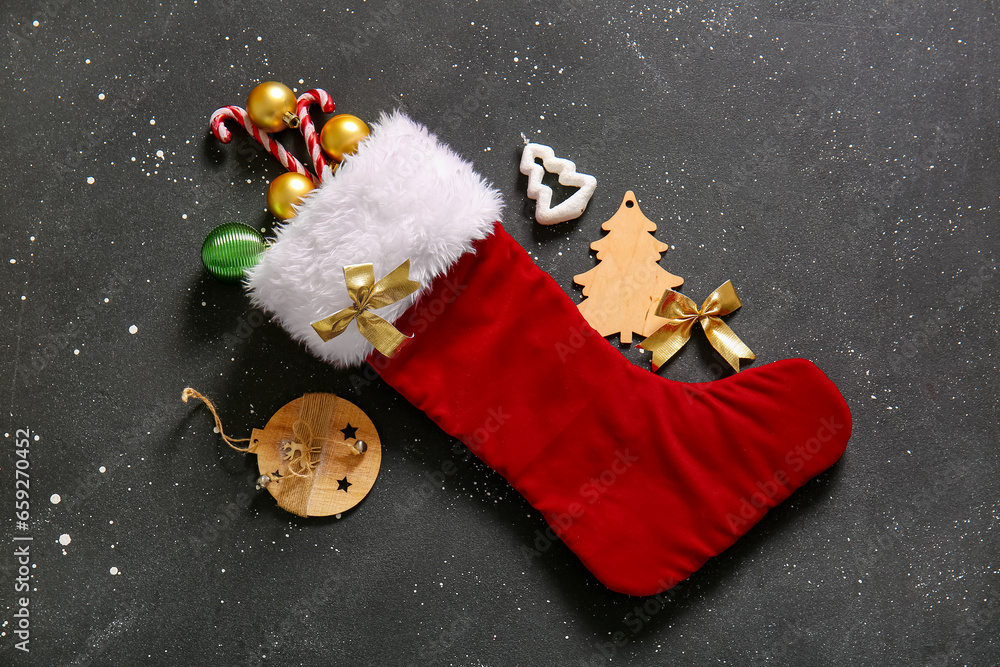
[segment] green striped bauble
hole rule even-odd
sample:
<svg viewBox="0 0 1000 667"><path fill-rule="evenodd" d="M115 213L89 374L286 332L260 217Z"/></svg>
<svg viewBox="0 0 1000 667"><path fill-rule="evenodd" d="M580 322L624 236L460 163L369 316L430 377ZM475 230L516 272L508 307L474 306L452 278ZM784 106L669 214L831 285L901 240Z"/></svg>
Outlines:
<svg viewBox="0 0 1000 667"><path fill-rule="evenodd" d="M202 247L202 261L207 271L214 277L225 282L237 283L243 279L245 271L256 265L262 252L266 249L267 245L261 233L251 226L237 222L228 222L214 228L207 236Z"/></svg>

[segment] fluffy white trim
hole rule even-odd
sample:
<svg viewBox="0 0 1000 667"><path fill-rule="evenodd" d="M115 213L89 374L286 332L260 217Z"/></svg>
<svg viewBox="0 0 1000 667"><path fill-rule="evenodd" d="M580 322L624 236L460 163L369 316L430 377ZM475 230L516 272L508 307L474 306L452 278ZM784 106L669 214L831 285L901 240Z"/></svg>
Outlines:
<svg viewBox="0 0 1000 667"><path fill-rule="evenodd" d="M324 343L310 325L352 304L346 289L343 266L373 262L376 281L405 261L411 259L410 277L426 287L471 248L472 241L487 237L502 214L502 197L464 161L425 128L398 111L389 115L383 114L355 155L346 159L332 179L328 174L322 185L308 195L293 218L276 230L276 239L256 267L249 272L247 281L254 304L268 311L295 338L317 356L340 366L361 364L373 348L352 322L343 334ZM373 312L393 323L420 293Z"/></svg>

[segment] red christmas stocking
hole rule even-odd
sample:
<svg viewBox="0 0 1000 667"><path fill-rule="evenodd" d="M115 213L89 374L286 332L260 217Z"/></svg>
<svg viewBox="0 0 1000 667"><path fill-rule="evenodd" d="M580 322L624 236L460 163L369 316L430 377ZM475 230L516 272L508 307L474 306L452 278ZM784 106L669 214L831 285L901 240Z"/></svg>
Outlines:
<svg viewBox="0 0 1000 667"><path fill-rule="evenodd" d="M779 361L710 383L679 384L633 365L586 323L575 304L500 226L497 197L466 164L410 119L397 115L383 118L359 152L305 202L249 277L254 298L318 355L337 364L355 363L365 356L386 381L503 476L542 514L552 529L606 586L624 593L647 596L674 586L731 544L797 488L839 460L851 433L851 414L835 386L814 364L802 359ZM350 305L343 275L345 265L372 262L378 279L406 259L411 259L411 277L428 286L416 296L376 311L408 337L391 358L373 350L352 325L341 335L324 343L309 324Z"/></svg>

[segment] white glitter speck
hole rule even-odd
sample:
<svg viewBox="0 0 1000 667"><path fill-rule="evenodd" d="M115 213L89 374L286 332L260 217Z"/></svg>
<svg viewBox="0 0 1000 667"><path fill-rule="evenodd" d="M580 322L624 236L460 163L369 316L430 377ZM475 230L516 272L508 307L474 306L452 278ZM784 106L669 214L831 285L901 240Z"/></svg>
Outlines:
<svg viewBox="0 0 1000 667"><path fill-rule="evenodd" d="M71 541L71 536L68 534L62 534L59 538L59 543L64 546L70 545Z"/></svg>
<svg viewBox="0 0 1000 667"><path fill-rule="evenodd" d="M89 184L93 184L95 183L95 179L93 176L89 176L88 178L87 176L87 183Z"/></svg>
<svg viewBox="0 0 1000 667"><path fill-rule="evenodd" d="M74 349L73 353L78 356L80 354L80 350L78 349Z"/></svg>
<svg viewBox="0 0 1000 667"><path fill-rule="evenodd" d="M164 151L161 149L156 151L156 156L161 159L163 159L165 155L164 156Z"/></svg>
<svg viewBox="0 0 1000 667"><path fill-rule="evenodd" d="M100 100L104 100L106 96L105 95L104 93L100 93L98 96L99 101Z"/></svg>
<svg viewBox="0 0 1000 667"><path fill-rule="evenodd" d="M61 501L61 497L59 494L55 493L50 496L50 502L53 504L59 504Z"/></svg>
<svg viewBox="0 0 1000 667"><path fill-rule="evenodd" d="M40 24L41 23L37 20L35 20L31 23L34 27L38 27Z"/></svg>
<svg viewBox="0 0 1000 667"><path fill-rule="evenodd" d="M156 123L156 122L155 118L151 118L149 122L150 125L155 125Z"/></svg>
<svg viewBox="0 0 1000 667"><path fill-rule="evenodd" d="M103 474L104 473L106 473L107 469L105 466L100 466L99 471L100 472Z"/></svg>
<svg viewBox="0 0 1000 667"><path fill-rule="evenodd" d="M138 330L137 326L133 324L129 328L129 333L134 335L137 334Z"/></svg>
<svg viewBox="0 0 1000 667"><path fill-rule="evenodd" d="M116 575L120 574L120 570L116 567L112 566L109 571L111 575Z"/></svg>

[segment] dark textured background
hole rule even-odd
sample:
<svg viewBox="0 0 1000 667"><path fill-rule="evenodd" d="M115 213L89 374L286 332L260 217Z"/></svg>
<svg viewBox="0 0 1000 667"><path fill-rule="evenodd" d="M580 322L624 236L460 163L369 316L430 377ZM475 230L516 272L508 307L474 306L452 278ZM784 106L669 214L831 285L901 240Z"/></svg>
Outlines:
<svg viewBox="0 0 1000 667"><path fill-rule="evenodd" d="M0 457L1 664L200 665L600 665L993 665L1000 662L997 412L997 227L1000 76L994 49L1000 38L995 2L741 2L653 6L561 0L543 2L351 3L237 2L87 3L2 3L6 42L2 84L3 176L3 451ZM371 120L397 105L425 123L506 194L506 227L575 299L572 276L594 266L588 247L630 188L672 249L662 260L697 301L728 278L738 285L745 307L729 321L763 363L798 355L814 360L838 384L855 414L855 433L842 462L800 491L662 603L610 593L559 543L535 559L523 556L544 521L520 496L381 382L366 383L314 360L250 307L243 293L205 278L198 251L208 230L229 219L270 227L262 192L281 167L237 131L227 147L207 135L208 116L217 106L242 103L255 83L270 79L331 91L341 110ZM217 442L207 412L178 401L187 384L215 397L230 432L244 435L304 391L336 391L369 412L386 447L382 471L372 495L341 519L295 519L252 488L256 465ZM598 191L583 219L546 230L534 225L517 166L522 131L599 178ZM31 654L13 649L14 534L32 536ZM15 432L29 427L32 516L28 532L14 529ZM697 341L660 372L677 380L711 380L718 357ZM428 480L450 460L458 471L440 484Z"/></svg>

